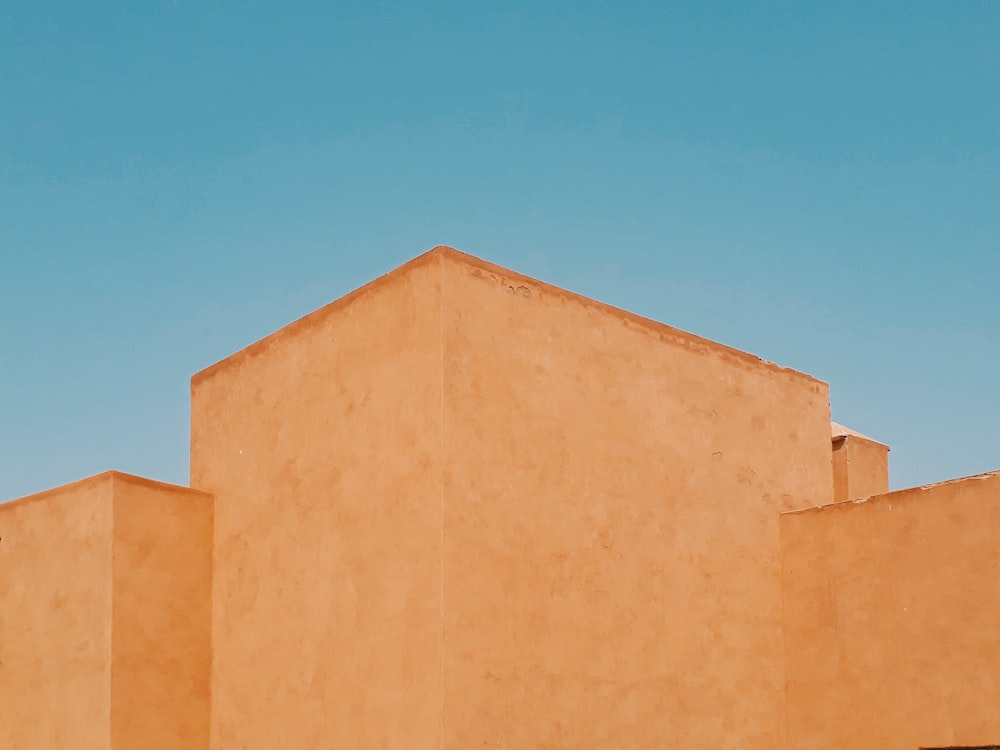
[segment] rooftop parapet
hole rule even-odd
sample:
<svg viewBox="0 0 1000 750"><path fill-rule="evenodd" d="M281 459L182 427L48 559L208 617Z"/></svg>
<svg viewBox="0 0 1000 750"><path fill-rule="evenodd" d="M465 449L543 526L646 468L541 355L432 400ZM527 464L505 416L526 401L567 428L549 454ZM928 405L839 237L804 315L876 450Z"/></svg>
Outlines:
<svg viewBox="0 0 1000 750"><path fill-rule="evenodd" d="M835 502L885 493L889 491L888 462L889 446L835 422L831 422L833 476L833 498Z"/></svg>

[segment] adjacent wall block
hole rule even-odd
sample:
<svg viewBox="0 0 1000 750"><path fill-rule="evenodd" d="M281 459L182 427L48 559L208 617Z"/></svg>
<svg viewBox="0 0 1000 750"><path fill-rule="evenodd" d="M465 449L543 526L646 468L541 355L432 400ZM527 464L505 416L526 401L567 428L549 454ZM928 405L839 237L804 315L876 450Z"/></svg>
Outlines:
<svg viewBox="0 0 1000 750"><path fill-rule="evenodd" d="M784 601L788 747L830 750L857 748L911 750L915 748L995 746L1000 734L1000 472L875 496L863 502L845 502L783 515L781 520L784 555Z"/></svg>
<svg viewBox="0 0 1000 750"><path fill-rule="evenodd" d="M76 750L207 750L208 744L210 644L209 635L212 506L210 496L192 490L111 472L0 505L0 744L6 750L69 748Z"/></svg>

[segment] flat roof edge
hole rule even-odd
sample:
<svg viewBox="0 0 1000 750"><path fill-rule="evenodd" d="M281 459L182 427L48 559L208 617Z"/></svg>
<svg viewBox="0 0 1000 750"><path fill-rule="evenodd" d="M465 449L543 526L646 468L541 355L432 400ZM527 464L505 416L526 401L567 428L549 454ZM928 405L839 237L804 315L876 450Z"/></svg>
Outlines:
<svg viewBox="0 0 1000 750"><path fill-rule="evenodd" d="M992 471L944 480L939 482L916 486L868 496L817 505L781 512L781 516L802 514L846 508L874 503L879 503L885 500L905 499L911 496L917 497L924 493L944 486L982 481L997 480L1000 484L1000 469Z"/></svg>
<svg viewBox="0 0 1000 750"><path fill-rule="evenodd" d="M825 381L793 368L782 366L758 356L600 301L479 258L446 245L439 245L321 307L295 320L194 374L191 378L192 388L213 375L264 351L278 340L325 321L330 316L359 298L436 259L446 258L472 269L526 282L552 295L563 297L621 319L627 324L635 325L676 342L695 345L750 366L759 367L826 387Z"/></svg>
<svg viewBox="0 0 1000 750"><path fill-rule="evenodd" d="M827 386L826 382L816 377L798 370L780 365L743 350L712 340L670 325L586 296L498 265L447 246L440 246L434 250L463 262L469 266L492 273L511 276L535 285L549 293L571 299L586 306L590 306L661 335L665 334L675 340L693 343L751 365L759 366L772 371L801 378L815 384Z"/></svg>
<svg viewBox="0 0 1000 750"><path fill-rule="evenodd" d="M207 497L212 497L211 493L201 490L189 487L147 478L117 470L107 470L93 475L5 501L0 501L0 510L12 507L18 507L47 499L66 492L77 490L104 482L122 481L136 485L196 494Z"/></svg>
<svg viewBox="0 0 1000 750"><path fill-rule="evenodd" d="M141 476L115 470L108 471L116 481L123 481L130 484L149 488L201 495L209 498L213 497L212 493L207 491L187 486Z"/></svg>

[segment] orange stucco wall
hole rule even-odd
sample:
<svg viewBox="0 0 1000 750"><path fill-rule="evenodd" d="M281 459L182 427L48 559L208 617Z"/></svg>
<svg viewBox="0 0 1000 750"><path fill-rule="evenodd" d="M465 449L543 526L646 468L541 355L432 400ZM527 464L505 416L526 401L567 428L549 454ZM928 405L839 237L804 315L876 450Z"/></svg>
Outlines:
<svg viewBox="0 0 1000 750"><path fill-rule="evenodd" d="M114 514L112 576L113 603L112 607L111 732L113 750L208 750L209 735L211 648L210 634L211 590L212 502L207 494L118 473L114 477Z"/></svg>
<svg viewBox="0 0 1000 750"><path fill-rule="evenodd" d="M444 307L445 446L444 527L444 746L450 748L704 747L770 749L781 746L782 652L778 513L808 498L825 503L831 496L828 394L826 385L812 378L481 262L448 254L442 256Z"/></svg>
<svg viewBox="0 0 1000 750"><path fill-rule="evenodd" d="M719 747L771 747L781 739L780 587L777 513L808 497L826 503L831 494L828 397L825 383L518 276L450 250L438 250L194 377L191 482L216 496L213 747L331 746L443 747L551 747L709 742Z"/></svg>
<svg viewBox="0 0 1000 750"><path fill-rule="evenodd" d="M862 503L848 502L782 516L787 674L787 714L789 747L829 750L848 748L883 748L887 750L996 744L1000 739L1000 499L999 473L881 495Z"/></svg>
<svg viewBox="0 0 1000 750"><path fill-rule="evenodd" d="M81 750L110 750L110 729L112 489L110 476L103 475L0 505L0 747L12 750L35 750L51 748L73 748Z"/></svg>
<svg viewBox="0 0 1000 750"><path fill-rule="evenodd" d="M195 750L207 748L210 656L208 641L211 523L211 499L191 490L109 472L57 489L0 505L0 747L16 750L67 748L86 750Z"/></svg>
<svg viewBox="0 0 1000 750"><path fill-rule="evenodd" d="M212 492L216 498L212 747L269 750L276 748L438 748L441 718L441 379L440 272L435 258L426 257L337 302L194 377L192 388L192 484Z"/></svg>

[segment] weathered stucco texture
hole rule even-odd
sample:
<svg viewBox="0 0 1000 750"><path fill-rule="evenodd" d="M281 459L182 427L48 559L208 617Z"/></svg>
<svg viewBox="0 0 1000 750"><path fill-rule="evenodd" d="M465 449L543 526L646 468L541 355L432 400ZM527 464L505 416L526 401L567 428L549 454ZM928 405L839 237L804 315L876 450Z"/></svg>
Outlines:
<svg viewBox="0 0 1000 750"><path fill-rule="evenodd" d="M212 745L216 750L294 748L438 748L441 722L441 376L440 271L435 257L426 255L194 377L192 385L192 484L215 495L214 659Z"/></svg>
<svg viewBox="0 0 1000 750"><path fill-rule="evenodd" d="M789 747L823 750L870 748L913 750L920 747L995 746L1000 736L1000 472L876 496L865 502L849 502L783 515L785 626L787 670L787 718Z"/></svg>
<svg viewBox="0 0 1000 750"><path fill-rule="evenodd" d="M524 748L697 746L771 748L783 742L778 511L832 498L827 387L819 381L440 248L194 377L192 389L192 483L216 496L212 749L277 747Z"/></svg>
<svg viewBox="0 0 1000 750"><path fill-rule="evenodd" d="M826 384L742 353L457 254L444 253L442 259L444 374L444 748L773 748L783 745L781 726L783 687L778 513L804 501L828 502L831 496L829 404Z"/></svg>
<svg viewBox="0 0 1000 750"><path fill-rule="evenodd" d="M110 750L110 703L112 578L112 484L109 475L103 475L0 505L0 747L15 750L70 748L81 750Z"/></svg>
<svg viewBox="0 0 1000 750"><path fill-rule="evenodd" d="M190 750L207 749L210 657L207 627L210 599L211 499L200 492L109 472L56 489L0 505L0 707L0 747L14 749L69 748L84 750Z"/></svg>

